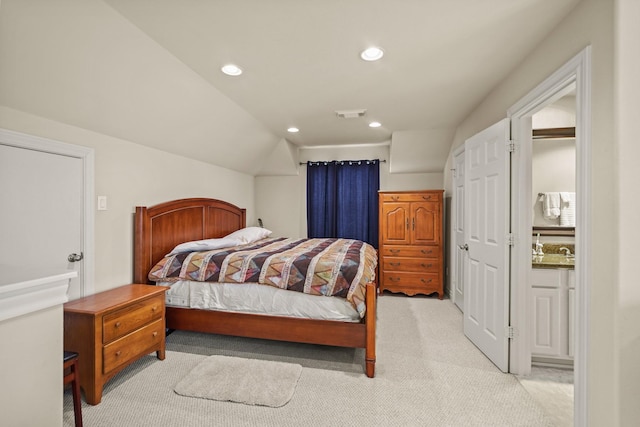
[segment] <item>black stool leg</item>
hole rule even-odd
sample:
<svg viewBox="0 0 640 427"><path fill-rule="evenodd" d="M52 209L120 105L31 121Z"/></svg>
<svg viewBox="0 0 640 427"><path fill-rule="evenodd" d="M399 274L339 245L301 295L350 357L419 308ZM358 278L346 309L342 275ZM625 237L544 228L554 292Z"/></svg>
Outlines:
<svg viewBox="0 0 640 427"><path fill-rule="evenodd" d="M77 358L75 358L73 364L71 368L73 372L72 391L73 397L74 409L75 427L83 427L82 416L82 405L81 398L80 385L78 375L78 367Z"/></svg>
<svg viewBox="0 0 640 427"><path fill-rule="evenodd" d="M75 427L83 427L81 407L82 408L79 377L78 376L78 357L77 353L65 352L64 355L64 368L65 372L64 377L64 385L71 383L72 389L74 409ZM70 372L66 372L67 368Z"/></svg>

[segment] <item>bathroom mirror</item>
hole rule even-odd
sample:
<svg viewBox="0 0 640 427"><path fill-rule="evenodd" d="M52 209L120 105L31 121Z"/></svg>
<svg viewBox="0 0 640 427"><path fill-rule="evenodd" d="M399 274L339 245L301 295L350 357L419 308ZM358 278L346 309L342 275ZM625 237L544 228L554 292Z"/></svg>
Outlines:
<svg viewBox="0 0 640 427"><path fill-rule="evenodd" d="M532 158L532 186L533 228L534 234L566 236L573 236L575 232L575 166L576 152L574 127L567 127L563 128L555 128L535 129L533 133Z"/></svg>

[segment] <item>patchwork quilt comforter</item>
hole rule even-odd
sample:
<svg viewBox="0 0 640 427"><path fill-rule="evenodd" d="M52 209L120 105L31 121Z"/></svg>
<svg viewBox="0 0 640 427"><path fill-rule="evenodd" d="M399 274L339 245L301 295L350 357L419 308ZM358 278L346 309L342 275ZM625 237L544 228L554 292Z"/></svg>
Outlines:
<svg viewBox="0 0 640 427"><path fill-rule="evenodd" d="M376 249L364 242L350 239L303 239L267 238L250 244L200 252L191 252L168 255L155 265L149 274L149 279L158 282L185 280L208 282L247 283L258 283L283 289L315 295L330 296L346 298L363 317L365 313L365 285L374 280L377 261Z"/></svg>

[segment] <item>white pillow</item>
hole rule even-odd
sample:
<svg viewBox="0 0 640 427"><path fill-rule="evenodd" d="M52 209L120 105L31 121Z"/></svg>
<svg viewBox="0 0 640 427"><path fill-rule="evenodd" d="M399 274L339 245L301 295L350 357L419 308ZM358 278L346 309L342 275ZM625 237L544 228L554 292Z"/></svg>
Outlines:
<svg viewBox="0 0 640 427"><path fill-rule="evenodd" d="M241 241L245 244L252 243L256 241L267 237L271 235L273 231L260 227L248 227L235 231L224 238L237 239Z"/></svg>
<svg viewBox="0 0 640 427"><path fill-rule="evenodd" d="M185 242L176 246L167 256L173 255L179 253L185 252L204 251L224 248L242 245L244 242L239 239L230 238L228 237Z"/></svg>

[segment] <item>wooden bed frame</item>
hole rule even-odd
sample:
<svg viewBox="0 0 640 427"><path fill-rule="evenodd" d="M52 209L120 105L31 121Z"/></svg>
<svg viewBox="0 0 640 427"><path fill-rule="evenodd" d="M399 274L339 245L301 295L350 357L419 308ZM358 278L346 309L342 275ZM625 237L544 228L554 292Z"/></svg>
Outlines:
<svg viewBox="0 0 640 427"><path fill-rule="evenodd" d="M376 299L376 283L368 283L366 290L366 317L359 323L305 319L266 315L237 313L186 308L166 307L166 328L245 337L365 349L365 372L368 377L374 377L375 371ZM135 215L134 256L134 283L150 283L148 274L152 267L178 244L188 241L222 237L246 226L246 210L223 201L203 198L191 198L166 202L152 207L137 207Z"/></svg>

